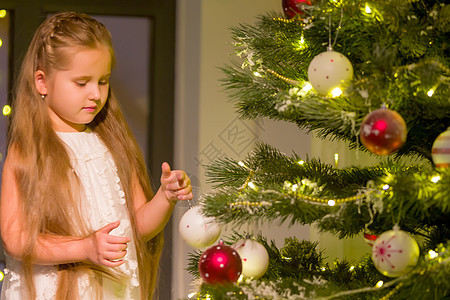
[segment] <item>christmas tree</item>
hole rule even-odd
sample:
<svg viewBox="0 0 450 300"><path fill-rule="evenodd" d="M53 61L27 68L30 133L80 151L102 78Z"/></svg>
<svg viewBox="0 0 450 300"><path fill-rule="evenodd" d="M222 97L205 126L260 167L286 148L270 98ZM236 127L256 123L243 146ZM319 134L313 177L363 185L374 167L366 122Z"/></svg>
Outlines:
<svg viewBox="0 0 450 300"><path fill-rule="evenodd" d="M293 224L315 224L319 229L343 239L362 234L373 243L370 255L355 262L345 259L326 262L316 242L288 238L281 249L263 236L237 231L226 239L203 252L199 250L192 254L189 270L203 281L194 297L201 299L450 299L450 79L450 6L443 1L395 0L361 1L356 0L284 0L279 12L270 12L259 17L254 24L241 24L231 29L238 60L223 68L224 76L223 84L243 119L267 118L291 122L322 137L346 142L349 148L369 153L378 159L376 165L359 165L343 168L321 162L320 158L284 154L268 144L260 144L242 160L219 158L208 167L208 179L216 186L213 192L202 195L199 206L188 211L180 228L198 228L194 233L183 232L185 239L199 249L215 242L220 231L218 224L230 224L235 227L264 220L269 221L281 220Z"/></svg>

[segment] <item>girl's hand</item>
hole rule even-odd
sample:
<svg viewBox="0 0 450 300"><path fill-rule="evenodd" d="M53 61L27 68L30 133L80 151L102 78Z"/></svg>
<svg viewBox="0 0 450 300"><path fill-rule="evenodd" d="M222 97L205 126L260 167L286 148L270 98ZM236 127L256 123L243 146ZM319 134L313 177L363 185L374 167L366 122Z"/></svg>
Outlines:
<svg viewBox="0 0 450 300"><path fill-rule="evenodd" d="M109 267L116 267L122 265L124 262L123 258L126 254L127 244L130 240L130 238L111 235L109 233L114 229L118 227L121 221L116 221L105 226L97 231L93 234L87 237L88 245L87 255L89 260L96 264L103 265Z"/></svg>
<svg viewBox="0 0 450 300"><path fill-rule="evenodd" d="M171 171L171 169L168 163L164 162L162 165L161 188L166 199L170 201L170 202L180 200L190 200L193 198L192 189L191 183L189 178L184 171L179 170L175 170Z"/></svg>

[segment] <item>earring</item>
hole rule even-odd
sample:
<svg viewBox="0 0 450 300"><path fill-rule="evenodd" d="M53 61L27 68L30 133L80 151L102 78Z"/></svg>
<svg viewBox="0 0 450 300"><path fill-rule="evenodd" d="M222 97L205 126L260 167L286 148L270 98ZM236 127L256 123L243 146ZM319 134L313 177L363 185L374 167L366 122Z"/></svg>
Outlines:
<svg viewBox="0 0 450 300"><path fill-rule="evenodd" d="M45 94L41 94L41 98L44 99L45 99L46 95Z"/></svg>

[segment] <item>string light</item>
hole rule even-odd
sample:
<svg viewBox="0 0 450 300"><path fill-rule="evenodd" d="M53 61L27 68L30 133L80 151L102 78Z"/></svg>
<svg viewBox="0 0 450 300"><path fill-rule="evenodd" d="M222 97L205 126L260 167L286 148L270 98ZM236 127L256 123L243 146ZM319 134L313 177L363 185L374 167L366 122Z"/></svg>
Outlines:
<svg viewBox="0 0 450 300"><path fill-rule="evenodd" d="M308 92L313 89L313 86L308 82L306 82L303 86L302 91L304 92Z"/></svg>
<svg viewBox="0 0 450 300"><path fill-rule="evenodd" d="M391 187L387 184L386 184L382 186L383 191L384 190L387 190Z"/></svg>
<svg viewBox="0 0 450 300"><path fill-rule="evenodd" d="M327 202L329 206L335 206L335 204L336 204L334 200L330 200Z"/></svg>
<svg viewBox="0 0 450 300"><path fill-rule="evenodd" d="M429 250L428 254L430 259L433 259L438 257L439 256L438 253L433 250Z"/></svg>
<svg viewBox="0 0 450 300"><path fill-rule="evenodd" d="M11 111L11 107L9 105L5 105L2 110L3 115L6 116L10 115L12 110Z"/></svg>
<svg viewBox="0 0 450 300"><path fill-rule="evenodd" d="M301 39L294 43L293 44L296 50L303 50L307 48L307 45L305 40L304 37L303 32L300 38Z"/></svg>
<svg viewBox="0 0 450 300"><path fill-rule="evenodd" d="M331 96L334 98L339 97L343 93L341 89L337 87L338 88L333 89L331 92Z"/></svg>
<svg viewBox="0 0 450 300"><path fill-rule="evenodd" d="M2 39L0 39L0 47L2 47L3 43Z"/></svg>
<svg viewBox="0 0 450 300"><path fill-rule="evenodd" d="M339 154L337 153L335 153L334 156L335 163L336 169L338 166L339 158Z"/></svg>
<svg viewBox="0 0 450 300"><path fill-rule="evenodd" d="M442 178L438 175L434 176L431 178L431 181L434 183L436 183Z"/></svg>
<svg viewBox="0 0 450 300"><path fill-rule="evenodd" d="M439 85L439 83L436 84L429 90L427 92L428 97L432 97L434 94L436 90Z"/></svg>
<svg viewBox="0 0 450 300"><path fill-rule="evenodd" d="M380 288L384 285L384 282L381 280L377 282L375 286L375 287Z"/></svg>
<svg viewBox="0 0 450 300"><path fill-rule="evenodd" d="M366 3L365 7L365 11L367 14L371 14L372 12L372 10L370 6Z"/></svg>
<svg viewBox="0 0 450 300"><path fill-rule="evenodd" d="M252 74L256 77L262 77L262 75L258 72L256 71Z"/></svg>
<svg viewBox="0 0 450 300"><path fill-rule="evenodd" d="M6 17L7 11L3 9L1 10L0 11L0 18L2 18Z"/></svg>
<svg viewBox="0 0 450 300"><path fill-rule="evenodd" d="M249 181L251 182L248 182L248 186L254 190L258 190L257 189L253 182Z"/></svg>

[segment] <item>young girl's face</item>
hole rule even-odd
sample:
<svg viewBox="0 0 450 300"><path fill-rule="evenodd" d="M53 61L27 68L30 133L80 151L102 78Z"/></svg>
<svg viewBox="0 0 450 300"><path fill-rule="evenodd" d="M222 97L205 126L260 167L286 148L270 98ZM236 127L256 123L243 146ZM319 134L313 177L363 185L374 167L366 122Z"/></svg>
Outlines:
<svg viewBox="0 0 450 300"><path fill-rule="evenodd" d="M86 127L102 109L107 101L109 89L109 79L111 72L111 55L106 46L92 49L88 48L77 51L70 60L69 67L62 70L57 70L46 76L44 74L43 79L46 89L46 96L44 100L46 103L53 127L55 131L70 132L84 131ZM36 85L41 84L37 78Z"/></svg>

